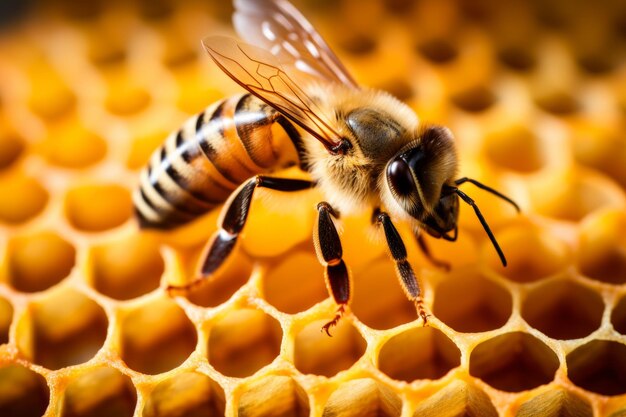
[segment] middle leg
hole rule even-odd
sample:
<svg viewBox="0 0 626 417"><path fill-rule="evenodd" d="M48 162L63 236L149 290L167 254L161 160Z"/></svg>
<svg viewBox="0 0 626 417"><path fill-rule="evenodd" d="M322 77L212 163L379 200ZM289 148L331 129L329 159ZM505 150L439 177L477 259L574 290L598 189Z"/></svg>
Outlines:
<svg viewBox="0 0 626 417"><path fill-rule="evenodd" d="M399 278L407 298L414 303L418 314L422 319L425 326L427 322L428 315L424 307L424 303L420 283L407 259L407 252L401 237L392 222L388 214L377 209L373 212L372 222L382 225L390 254L395 262L396 266L396 272Z"/></svg>
<svg viewBox="0 0 626 417"><path fill-rule="evenodd" d="M319 260L325 267L325 277L327 289L332 296L335 302L339 306L335 316L331 321L324 325L322 329L330 336L330 328L336 325L345 311L345 309L350 300L350 276L346 265L342 258L343 251L337 230L333 222L332 217L338 218L337 212L326 202L322 202L317 205L318 213L318 219L314 235L314 242L317 255Z"/></svg>

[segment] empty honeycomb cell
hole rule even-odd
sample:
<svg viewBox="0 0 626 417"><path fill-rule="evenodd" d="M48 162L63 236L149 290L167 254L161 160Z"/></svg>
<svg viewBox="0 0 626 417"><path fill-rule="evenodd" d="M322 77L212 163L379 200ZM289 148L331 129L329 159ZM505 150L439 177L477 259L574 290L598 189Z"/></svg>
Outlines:
<svg viewBox="0 0 626 417"><path fill-rule="evenodd" d="M44 377L20 365L13 365L9 364L0 368L0 415L7 416L34 417L38 417L42 416L48 407L50 396L49 388Z"/></svg>
<svg viewBox="0 0 626 417"><path fill-rule="evenodd" d="M66 115L75 109L77 105L77 98L60 76L45 63L39 62L31 66L30 70L31 92L28 101L28 105L33 112L42 118L48 120L54 120Z"/></svg>
<svg viewBox="0 0 626 417"><path fill-rule="evenodd" d="M515 415L517 417L532 417L536 416L549 417L569 416L584 417L592 417L594 414L591 406L587 401L575 394L566 390L565 389L553 389L538 395L521 404Z"/></svg>
<svg viewBox="0 0 626 417"><path fill-rule="evenodd" d="M263 278L263 293L266 300L281 311L290 314L294 314L305 310L328 297L328 293L325 286L324 277L324 270L314 253L306 251L296 251L279 258L278 262L270 267L267 274Z"/></svg>
<svg viewBox="0 0 626 417"><path fill-rule="evenodd" d="M355 417L366 416L389 417L399 417L402 409L402 401L396 393L384 384L368 378L362 378L349 381L342 384L332 393L324 407L322 417Z"/></svg>
<svg viewBox="0 0 626 417"><path fill-rule="evenodd" d="M161 256L158 243L144 234L133 234L133 235L94 247L91 252L91 273L89 277L94 287L99 292L109 297L120 300L127 300L147 293L157 288L164 270L164 262Z"/></svg>
<svg viewBox="0 0 626 417"><path fill-rule="evenodd" d="M0 298L0 345L9 342L9 331L13 316L13 308L9 301L1 297Z"/></svg>
<svg viewBox="0 0 626 417"><path fill-rule="evenodd" d="M242 247L251 255L257 257L279 256L302 241L312 241L313 221L316 214L315 208L317 203L322 200L317 191L304 191L288 193L264 189L255 190L254 200L250 208L251 215L247 220L245 228L242 233Z"/></svg>
<svg viewBox="0 0 626 417"><path fill-rule="evenodd" d="M136 391L129 377L112 368L105 367L84 371L69 383L65 391L61 417L91 417L110 416L129 417L133 415L137 400Z"/></svg>
<svg viewBox="0 0 626 417"><path fill-rule="evenodd" d="M489 266L501 275L512 281L523 283L541 280L564 271L568 264L571 253L565 244L559 237L532 225L522 224L498 231L497 238L509 264L504 268L497 254L489 244L483 248Z"/></svg>
<svg viewBox="0 0 626 417"><path fill-rule="evenodd" d="M576 160L584 165L600 171L606 174L618 182L623 188L626 187L626 135L622 129L608 127L603 123L586 123L576 126L571 135L571 140L573 153Z"/></svg>
<svg viewBox="0 0 626 417"><path fill-rule="evenodd" d="M0 201L0 221L11 224L17 224L25 222L39 214L47 204L49 196L46 190L37 179L20 174L16 174L0 178L0 196L4 196Z"/></svg>
<svg viewBox="0 0 626 417"><path fill-rule="evenodd" d="M419 404L412 416L417 417L497 417L498 414L488 395L471 383L460 380L455 380Z"/></svg>
<svg viewBox="0 0 626 417"><path fill-rule="evenodd" d="M536 212L542 215L566 221L577 222L593 212L604 208L624 206L624 195L622 190L612 181L598 173L580 167L577 171L567 172L562 175L542 178L540 182L533 184L530 195L531 202Z"/></svg>
<svg viewBox="0 0 626 417"><path fill-rule="evenodd" d="M623 296L616 305L613 309L611 316L611 322L615 330L621 334L626 335L626 296Z"/></svg>
<svg viewBox="0 0 626 417"><path fill-rule="evenodd" d="M566 358L569 379L577 386L591 392L607 396L622 395L626 393L626 346L621 342L595 339L585 343L568 354Z"/></svg>
<svg viewBox="0 0 626 417"><path fill-rule="evenodd" d="M306 417L310 415L310 408L306 391L295 381L291 378L286 376L271 375L262 379L257 380L246 386L239 400L237 416L242 417Z"/></svg>
<svg viewBox="0 0 626 417"><path fill-rule="evenodd" d="M551 382L559 366L559 360L555 353L546 345L542 341L527 333L521 332L509 332L487 340L475 347L470 356L470 374L482 380L493 387L502 391L517 392L532 389Z"/></svg>
<svg viewBox="0 0 626 417"><path fill-rule="evenodd" d="M87 232L99 232L114 228L126 222L132 215L133 206L129 190L119 185L113 184L91 184L78 186L69 190L65 196L65 213L69 221L76 229Z"/></svg>
<svg viewBox="0 0 626 417"><path fill-rule="evenodd" d="M26 146L24 140L15 132L0 122L0 170L5 169L15 163L25 150Z"/></svg>
<svg viewBox="0 0 626 417"><path fill-rule="evenodd" d="M497 55L499 59L506 67L516 71L524 72L529 71L536 66L536 60L535 51L527 45L509 45L502 48L498 51Z"/></svg>
<svg viewBox="0 0 626 417"><path fill-rule="evenodd" d="M486 86L479 85L456 93L451 97L451 101L459 108L468 112L479 112L487 110L490 107L495 104L497 98L493 91Z"/></svg>
<svg viewBox="0 0 626 417"><path fill-rule="evenodd" d="M451 62L457 57L459 53L457 45L448 39L442 38L436 38L423 41L417 47L418 52L426 59L435 64L443 64Z"/></svg>
<svg viewBox="0 0 626 417"><path fill-rule="evenodd" d="M184 372L171 377L157 384L144 405L142 417L171 417L194 416L219 417L224 415L225 401L223 390L217 383L207 376L196 372Z"/></svg>
<svg viewBox="0 0 626 417"><path fill-rule="evenodd" d="M33 329L32 335L33 339L32 346L18 346L27 357L32 357L33 362L53 370L86 362L94 356L102 346L106 338L108 319L103 309L96 303L82 294L72 289L62 289L31 304L30 313Z"/></svg>
<svg viewBox="0 0 626 417"><path fill-rule="evenodd" d="M377 41L375 37L360 33L351 33L347 36L343 36L339 41L339 46L345 51L352 55L361 56L372 54L377 49Z"/></svg>
<svg viewBox="0 0 626 417"><path fill-rule="evenodd" d="M394 78L378 86L379 89L384 90L388 92L399 100L404 102L412 98L414 94L413 87L409 83L404 80L400 78Z"/></svg>
<svg viewBox="0 0 626 417"><path fill-rule="evenodd" d="M525 126L515 125L494 132L486 136L484 143L484 151L489 160L497 166L509 170L523 174L531 173L537 171L543 167L546 162L546 154L547 148L540 138Z"/></svg>
<svg viewBox="0 0 626 417"><path fill-rule="evenodd" d="M574 95L568 91L563 91L556 90L552 91L542 92L536 95L535 102L539 108L549 113L559 116L564 116L572 114L576 112L580 109L580 104Z"/></svg>
<svg viewBox="0 0 626 417"><path fill-rule="evenodd" d="M150 93L141 87L132 84L129 80L122 79L113 81L109 86L108 92L105 98L105 108L114 115L121 116L129 116L140 112L148 107L152 99Z"/></svg>
<svg viewBox="0 0 626 417"><path fill-rule="evenodd" d="M331 377L344 370L348 369L364 355L366 347L366 342L354 326L347 320L342 320L336 327L332 327L331 331L332 337L328 337L326 333L322 331L322 327L328 321L315 321L306 325L296 334L294 344L294 364L299 371L305 374L311 374Z"/></svg>
<svg viewBox="0 0 626 417"><path fill-rule="evenodd" d="M420 379L438 379L444 376L451 370L460 365L461 353L456 345L440 330L430 327L420 327L405 331L386 341L379 352L378 363L379 369L393 379L409 382Z"/></svg>
<svg viewBox="0 0 626 417"><path fill-rule="evenodd" d="M39 146L42 153L49 163L62 167L67 168L79 169L87 167L96 163L103 159L107 150L107 142L95 132L89 130L77 122L70 124L66 124L59 127L52 128L48 136Z"/></svg>
<svg viewBox="0 0 626 417"><path fill-rule="evenodd" d="M126 311L121 321L121 331L120 356L131 369L146 374L156 374L168 371L175 368L185 361L194 350L197 343L197 334L194 326L182 309L169 298L158 298Z"/></svg>
<svg viewBox="0 0 626 417"><path fill-rule="evenodd" d="M236 311L232 311L215 322L211 329L208 344L208 358L211 365L222 374L233 377L248 377L266 365L270 363L279 355L282 336L282 330L279 322L262 311L253 309L241 309Z"/></svg>
<svg viewBox="0 0 626 417"><path fill-rule="evenodd" d="M612 284L621 284L626 283L626 215L622 209L606 209L590 216L582 222L579 232L580 242L577 254L577 261L580 271L586 276L595 280Z"/></svg>
<svg viewBox="0 0 626 417"><path fill-rule="evenodd" d="M398 279L393 262L389 257L385 256L353 272L353 301L351 305L352 312L365 324L376 329L386 329L410 322L417 318L415 307L407 298Z"/></svg>
<svg viewBox="0 0 626 417"><path fill-rule="evenodd" d="M52 231L42 231L26 235L13 237L8 244L8 276L11 286L20 291L27 292L43 291L55 285L68 276L74 267L76 252L74 246Z"/></svg>
<svg viewBox="0 0 626 417"><path fill-rule="evenodd" d="M470 269L456 269L437 285L433 307L433 314L439 319L457 331L464 332L480 332L492 330L502 327L508 320L513 310L511 294L504 288L493 281L487 279L477 271Z"/></svg>
<svg viewBox="0 0 626 417"><path fill-rule="evenodd" d="M522 305L522 317L534 328L552 338L562 340L582 338L599 328L604 310L604 305L601 295L592 289L568 280L563 279L541 284L528 293Z"/></svg>

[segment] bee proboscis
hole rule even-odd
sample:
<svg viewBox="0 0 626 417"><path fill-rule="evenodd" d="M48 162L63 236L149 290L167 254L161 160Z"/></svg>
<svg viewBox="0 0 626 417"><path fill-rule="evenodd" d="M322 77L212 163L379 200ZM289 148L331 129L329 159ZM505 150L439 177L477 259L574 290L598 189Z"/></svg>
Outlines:
<svg viewBox="0 0 626 417"><path fill-rule="evenodd" d="M419 245L432 262L443 267L445 263L432 258L421 233L452 241L457 240L459 199L471 206L505 266L505 256L475 202L458 187L469 182L520 208L507 197L469 177L457 178L458 161L452 133L446 127L420 124L416 115L408 106L384 92L359 86L319 34L294 6L285 0L235 0L234 27L247 44L227 37L207 37L202 42L210 57L224 72L245 89L248 93L216 102L171 135L154 155L141 176L141 183L134 200L141 226L165 229L183 225L225 202L217 231L208 243L197 277L185 286L168 288L172 290L187 290L214 274L231 253L246 222L254 190L258 187L284 192L292 192L319 187L326 199L317 205L318 216L314 233L314 243L319 260L323 264L330 295L338 306L336 316L322 328L328 333L344 313L351 299L351 280L334 220L340 215L370 209L373 223L381 227L400 282L407 296L415 305L419 316L426 324L427 318L420 283L407 259L407 250L393 222L408 222L413 228ZM311 180L280 178L268 175L294 162L309 174Z"/></svg>

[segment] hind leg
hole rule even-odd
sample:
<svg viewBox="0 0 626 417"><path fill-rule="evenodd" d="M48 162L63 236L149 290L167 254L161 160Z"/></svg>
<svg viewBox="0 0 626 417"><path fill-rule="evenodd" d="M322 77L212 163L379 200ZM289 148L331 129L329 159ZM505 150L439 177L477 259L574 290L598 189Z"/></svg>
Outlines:
<svg viewBox="0 0 626 417"><path fill-rule="evenodd" d="M212 237L203 256L203 261L198 274L191 282L180 286L168 286L167 291L171 293L185 292L207 280L224 262L233 251L240 233L244 227L248 216L254 191L258 187L287 192L304 190L314 187L315 183L307 180L278 178L258 175L246 182L238 188L224 206L220 217L219 228Z"/></svg>

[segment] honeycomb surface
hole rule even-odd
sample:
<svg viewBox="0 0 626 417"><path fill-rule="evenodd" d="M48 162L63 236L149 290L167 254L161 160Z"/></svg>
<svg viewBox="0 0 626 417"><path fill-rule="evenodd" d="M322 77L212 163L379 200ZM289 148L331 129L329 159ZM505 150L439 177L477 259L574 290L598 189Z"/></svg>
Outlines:
<svg viewBox="0 0 626 417"><path fill-rule="evenodd" d="M336 308L328 297L311 239L316 203L323 198L317 190L286 196L259 190L238 251L213 281L183 297L169 298L164 285L190 279L204 243L216 228L217 211L173 233L140 232L132 215L131 192L151 152L185 119L216 100L240 91L200 52L199 39L210 34L232 34L229 4L215 1L67 2L3 2L0 11L0 416L132 416L626 416L626 3L619 1L357 0L296 2L362 84L388 90L409 104L424 121L448 125L457 137L462 175L472 176L510 195L524 208L521 215L481 190L466 190L478 202L509 259L509 267L503 268L469 207L462 207L458 242L428 241L437 257L453 264L450 273L433 267L420 252L407 229L400 226L413 265L423 281L431 325L424 328L400 289L391 263L366 214L341 219L345 258L354 275L353 307L329 338L319 330Z"/></svg>

